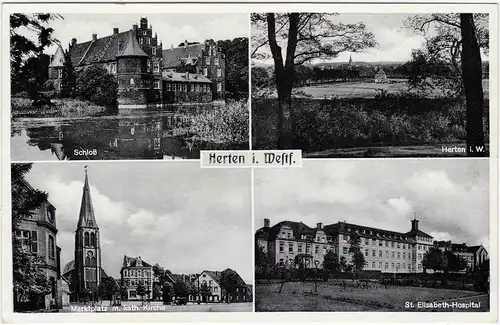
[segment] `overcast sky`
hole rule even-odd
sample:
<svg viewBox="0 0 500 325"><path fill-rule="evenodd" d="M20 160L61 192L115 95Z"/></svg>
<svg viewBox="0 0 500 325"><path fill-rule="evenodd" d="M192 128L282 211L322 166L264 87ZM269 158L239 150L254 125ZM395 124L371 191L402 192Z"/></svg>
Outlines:
<svg viewBox="0 0 500 325"><path fill-rule="evenodd" d="M411 220L415 214L420 221L419 229L433 236L435 240L449 240L470 245L483 244L489 251L489 191L488 160L451 159L409 160L405 159L347 160L303 160L303 168L275 169L255 169L255 229L263 227L263 218L269 218L272 225L284 220L301 221L313 228L319 221L329 225L343 220L349 223L402 232L411 231Z"/></svg>
<svg viewBox="0 0 500 325"><path fill-rule="evenodd" d="M74 233L76 229L80 208L84 178L84 165L88 164L90 186L96 220L100 228L102 251L102 265L107 274L118 278L124 255L139 256L151 265L157 263L175 273L199 273L204 270L223 270L228 267L237 271L246 282L251 283L253 276L253 244L250 198L250 169L201 169L198 162L171 162L167 163L139 162L120 163L116 162L74 162L68 163L35 163L26 179L36 188L48 192L50 201L56 207L57 229L57 243L62 249L62 267L74 258Z"/></svg>
<svg viewBox="0 0 500 325"><path fill-rule="evenodd" d="M172 43L175 47L185 40L202 42L207 39L222 40L240 37L249 37L249 14L139 14L135 15L125 14L64 14L63 19L50 20L50 25L54 30L53 37L59 40L66 50L72 38L76 38L81 43L92 40L92 34L96 34L100 37L112 35L114 27L119 28L120 32L132 29L133 24L140 25L140 18L145 16L148 20L148 26L152 24L153 34L157 32L158 38L163 44L163 49L170 48ZM56 48L53 46L46 49L46 54L54 54Z"/></svg>
<svg viewBox="0 0 500 325"><path fill-rule="evenodd" d="M411 51L421 47L424 40L424 36L414 33L408 29L403 28L403 20L412 15L410 14L388 13L360 14L347 14L343 13L333 17L333 21L345 24L363 22L366 26L366 30L373 33L378 44L378 47L366 49L362 52L355 53L345 52L341 53L337 58L333 58L328 62L348 62L350 54L354 62L359 61L371 62L388 61L394 61L405 62L411 59ZM268 59L264 63L269 64L273 64L272 59ZM265 46L267 52L270 46Z"/></svg>

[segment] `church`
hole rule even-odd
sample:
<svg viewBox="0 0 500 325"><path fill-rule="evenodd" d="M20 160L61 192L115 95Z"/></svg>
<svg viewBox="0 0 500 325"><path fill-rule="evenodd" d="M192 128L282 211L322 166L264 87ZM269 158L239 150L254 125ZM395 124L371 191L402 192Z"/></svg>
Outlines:
<svg viewBox="0 0 500 325"><path fill-rule="evenodd" d="M101 266L101 249L99 228L96 221L91 197L87 167L85 167L85 176L79 217L75 234L75 239L74 260L66 264L63 271L63 277L70 281L71 301L80 301L92 295L92 292L96 292L102 278L107 276Z"/></svg>
<svg viewBox="0 0 500 325"><path fill-rule="evenodd" d="M49 79L54 87L56 93L60 92L63 75L63 69L66 59L70 59L77 73L91 66L98 66L115 76L118 84L118 92L117 96L118 108L143 108L153 105L188 103L209 103L215 100L224 100L225 94L225 56L213 41L202 43L184 41L175 49L172 45L170 50L163 50L163 45L149 24L147 18L140 18L140 25L134 24L131 30L120 32L118 28L114 28L111 35L100 38L96 34L92 34L92 40L80 43L74 37L71 41L67 56L60 44L52 58L49 67Z"/></svg>

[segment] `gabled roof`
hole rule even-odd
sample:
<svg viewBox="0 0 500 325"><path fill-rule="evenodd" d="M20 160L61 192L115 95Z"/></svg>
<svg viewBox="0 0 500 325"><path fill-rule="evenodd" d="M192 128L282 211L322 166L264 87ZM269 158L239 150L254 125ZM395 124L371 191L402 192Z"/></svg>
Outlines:
<svg viewBox="0 0 500 325"><path fill-rule="evenodd" d="M124 259L123 266L125 267L136 267L137 265L137 261L140 260L141 260L143 268L144 267L151 267L153 266L143 260L139 257L131 257L124 255ZM128 263L128 266L127 265Z"/></svg>
<svg viewBox="0 0 500 325"><path fill-rule="evenodd" d="M377 77L381 78L386 77L386 73L381 69L375 74L375 77Z"/></svg>
<svg viewBox="0 0 500 325"><path fill-rule="evenodd" d="M467 248L469 252L474 253L476 253L481 247L485 248L481 245L477 245L475 246L470 246Z"/></svg>
<svg viewBox="0 0 500 325"><path fill-rule="evenodd" d="M178 48L167 49L162 51L163 59L163 68L173 68L178 67L181 63L181 59L192 58L201 58L202 56L203 50L205 46L204 44L190 44L192 45L177 47Z"/></svg>
<svg viewBox="0 0 500 325"><path fill-rule="evenodd" d="M255 234L255 238L257 239L261 239L268 240L271 227L263 227L259 229L258 229Z"/></svg>
<svg viewBox="0 0 500 325"><path fill-rule="evenodd" d="M311 228L301 222L287 221L282 221L271 227L269 233L269 237L267 237L271 240L275 239L279 233L280 229L284 226L288 226L288 227L292 228L294 235L300 238L301 235L307 235L312 236L316 233L316 229Z"/></svg>
<svg viewBox="0 0 500 325"><path fill-rule="evenodd" d="M146 55L139 46L140 52L137 48L138 43L132 30L123 32L100 38L71 46L69 52L73 66L82 66L100 62L116 61L117 56L123 52L125 52L125 49L129 42L129 39L132 35L136 44L130 44L130 48L125 53L135 53L141 56Z"/></svg>
<svg viewBox="0 0 500 325"><path fill-rule="evenodd" d="M56 51L52 58L52 60L49 66L50 67L61 67L64 65L65 55L64 57L64 52L60 43L57 43L58 46Z"/></svg>
<svg viewBox="0 0 500 325"><path fill-rule="evenodd" d="M170 71L163 71L162 74L162 78L164 81L177 82L181 82L202 83L212 83L212 81L206 77L201 74L187 73L176 72Z"/></svg>
<svg viewBox="0 0 500 325"><path fill-rule="evenodd" d="M219 271L210 271L206 270L202 272L202 274L205 273L211 277L216 283L220 285L221 276L221 272Z"/></svg>
<svg viewBox="0 0 500 325"><path fill-rule="evenodd" d="M137 40L137 38L133 30L131 30L125 33L127 33L127 39L125 44L122 49L116 56L117 57L149 57L142 49L139 44Z"/></svg>
<svg viewBox="0 0 500 325"><path fill-rule="evenodd" d="M433 238L432 236L420 230L415 231L413 230L411 231L406 233L406 235L414 237L412 236L420 236L424 237Z"/></svg>

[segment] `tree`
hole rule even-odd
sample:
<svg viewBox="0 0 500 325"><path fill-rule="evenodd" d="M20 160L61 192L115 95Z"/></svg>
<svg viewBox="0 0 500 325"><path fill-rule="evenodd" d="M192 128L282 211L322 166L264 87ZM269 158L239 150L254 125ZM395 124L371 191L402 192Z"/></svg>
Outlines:
<svg viewBox="0 0 500 325"><path fill-rule="evenodd" d="M265 253L264 247L260 246L255 240L255 248L254 246L255 254L255 265L256 269L266 267L269 262L269 259L266 252Z"/></svg>
<svg viewBox="0 0 500 325"><path fill-rule="evenodd" d="M117 292L119 291L119 287L116 282L113 278L108 276L109 277L102 277L101 281L99 284L98 289L99 295L104 301L104 299L111 300L113 295Z"/></svg>
<svg viewBox="0 0 500 325"><path fill-rule="evenodd" d="M356 52L376 45L373 33L367 32L364 23L350 24L334 23L334 14L308 13L270 13L260 14L254 13L251 17L253 28L263 32L253 35L252 58L261 58L265 55L259 52L264 46L268 45L273 59L276 78L276 86L278 97L278 118L277 122L278 138L277 149L286 149L292 147L293 122L292 99L292 93L294 73L294 67L309 62L314 59L328 59L336 57L341 53L347 51ZM287 50L282 51L285 45Z"/></svg>
<svg viewBox="0 0 500 325"><path fill-rule="evenodd" d="M322 267L329 272L330 275L334 275L335 276L339 274L341 270L341 265L340 265L338 256L333 250L329 250L324 257L324 259Z"/></svg>
<svg viewBox="0 0 500 325"><path fill-rule="evenodd" d="M362 271L366 262L360 248L361 244L361 238L355 235L351 235L348 242L350 246L349 247L348 252L353 255L352 256L352 261L354 268L354 272Z"/></svg>
<svg viewBox="0 0 500 325"><path fill-rule="evenodd" d="M475 268L474 273L474 289L480 291L489 292L490 288L490 263L489 259L484 261Z"/></svg>
<svg viewBox="0 0 500 325"><path fill-rule="evenodd" d="M146 294L146 289L142 283L140 282L139 282L136 288L136 291L137 295L141 297L141 301L143 301L144 297Z"/></svg>
<svg viewBox="0 0 500 325"><path fill-rule="evenodd" d="M246 100L248 96L248 38L244 37L240 37L232 40L221 40L217 42L217 47L219 47L225 55L226 61L225 65L226 73L226 96L231 99L239 100L243 99Z"/></svg>
<svg viewBox="0 0 500 325"><path fill-rule="evenodd" d="M452 273L461 271L465 269L466 269L468 264L466 260L457 254L455 254L451 251L447 251L444 255L447 261L447 267L448 271Z"/></svg>
<svg viewBox="0 0 500 325"><path fill-rule="evenodd" d="M206 297L211 295L210 286L209 288L206 282L203 282L200 287L199 292L199 293L202 297Z"/></svg>
<svg viewBox="0 0 500 325"><path fill-rule="evenodd" d="M173 287L174 293L176 297L185 297L189 295L189 289L185 282L181 280L179 280L175 282Z"/></svg>
<svg viewBox="0 0 500 325"><path fill-rule="evenodd" d="M436 272L439 271L444 271L445 265L445 263L443 253L439 248L435 247L431 247L423 256L422 265L424 269L428 269L432 270Z"/></svg>
<svg viewBox="0 0 500 325"><path fill-rule="evenodd" d="M54 40L52 37L53 29L47 25L52 19L62 18L62 16L56 14L42 13L27 14L23 13L15 13L10 15L10 50L11 88L12 94L22 90L27 80L21 73L21 69L25 61L29 57L41 57L45 48L53 44ZM36 82L35 85L39 90L42 84ZM35 38L29 37L34 33Z"/></svg>
<svg viewBox="0 0 500 325"><path fill-rule="evenodd" d="M481 50L486 54L489 50L489 37L488 14L426 14L412 16L404 22L407 27L426 36L426 44L423 53L429 62L445 62L449 68L448 78L455 81L446 84L451 91L455 91L459 97L465 95L467 111L467 124L466 128L467 138L467 151L469 156L486 156L483 126L483 108L484 96L482 86L482 73Z"/></svg>
<svg viewBox="0 0 500 325"><path fill-rule="evenodd" d="M68 98L74 97L76 88L76 73L74 68L72 64L71 58L67 50L65 53L65 59L62 70L61 89L60 95L64 98L64 97Z"/></svg>
<svg viewBox="0 0 500 325"><path fill-rule="evenodd" d="M42 207L47 200L47 194L39 190L28 187L25 180L25 175L32 169L32 164L11 164L11 189L12 197L16 199L12 201L12 232L13 254L13 286L15 301L15 310L20 308L18 302L32 301L32 308L36 308L45 295L51 292L50 284L45 275L42 271L38 269L38 265L44 262L42 257L38 257L30 253L29 246L26 250L26 243L22 243L16 235L16 231L19 230L20 225L23 220L30 219L38 208Z"/></svg>
<svg viewBox="0 0 500 325"><path fill-rule="evenodd" d="M221 288L223 289L226 295L226 302L230 304L230 294L234 292L238 286L239 282L239 276L236 271L233 270L229 268L221 272L220 283Z"/></svg>
<svg viewBox="0 0 500 325"><path fill-rule="evenodd" d="M486 156L484 148L485 142L483 128L483 106L484 98L482 86L482 73L480 49L476 34L476 28L474 22L473 14L460 14L460 27L462 39L462 48L461 55L462 71L467 109L467 151L469 156Z"/></svg>
<svg viewBox="0 0 500 325"><path fill-rule="evenodd" d="M81 99L90 101L98 105L108 106L109 105L115 105L117 99L118 85L115 77L107 72L106 70L98 66L91 66L78 73L76 81L76 96Z"/></svg>

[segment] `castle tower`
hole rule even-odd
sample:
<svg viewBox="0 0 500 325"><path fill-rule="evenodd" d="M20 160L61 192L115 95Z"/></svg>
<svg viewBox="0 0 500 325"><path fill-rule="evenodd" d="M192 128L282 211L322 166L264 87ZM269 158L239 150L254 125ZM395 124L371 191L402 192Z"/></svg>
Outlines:
<svg viewBox="0 0 500 325"><path fill-rule="evenodd" d="M152 75L148 70L149 56L144 52L139 44L134 29L127 32L127 39L120 52L116 55L117 61L118 102L118 108L145 108L149 100L149 96L151 87Z"/></svg>
<svg viewBox="0 0 500 325"><path fill-rule="evenodd" d="M101 252L99 228L96 222L94 212L90 191L88 177L87 166L85 166L85 179L81 203L79 218L75 235L75 269L77 282L76 289L76 296L79 301L83 296L83 291L91 291L98 288L102 276L101 261Z"/></svg>
<svg viewBox="0 0 500 325"><path fill-rule="evenodd" d="M65 60L64 50L63 50L61 45L58 43L57 49L55 53L52 57L48 72L49 74L49 79L53 81L54 88L57 93L59 93L61 89L62 72Z"/></svg>

